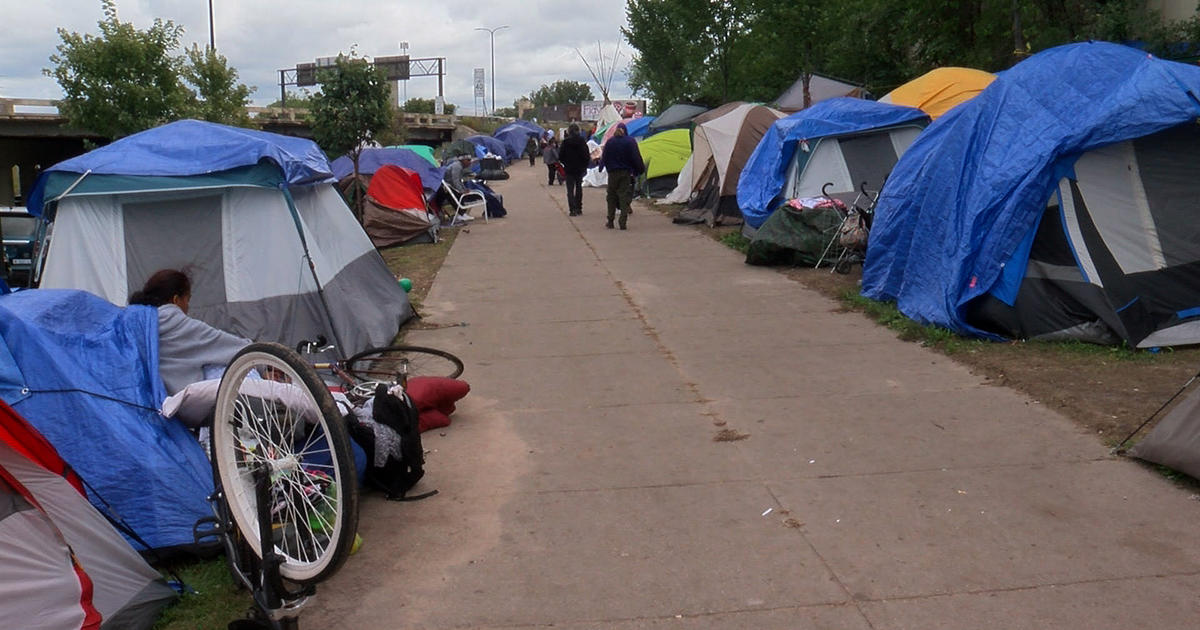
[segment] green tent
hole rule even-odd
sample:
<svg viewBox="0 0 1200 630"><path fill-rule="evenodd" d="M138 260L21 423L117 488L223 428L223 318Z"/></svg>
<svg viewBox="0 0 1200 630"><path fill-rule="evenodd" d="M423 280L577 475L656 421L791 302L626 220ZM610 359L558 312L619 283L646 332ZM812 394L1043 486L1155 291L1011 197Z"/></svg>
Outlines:
<svg viewBox="0 0 1200 630"><path fill-rule="evenodd" d="M416 153L420 156L428 161L434 166L441 166L435 157L433 147L424 145L408 144L406 145L394 145L385 148L401 148L410 150Z"/></svg>
<svg viewBox="0 0 1200 630"><path fill-rule="evenodd" d="M639 142L639 149L646 166L646 178L649 195L653 197L663 197L676 186L678 175L691 155L691 133L689 129L673 129L656 134Z"/></svg>

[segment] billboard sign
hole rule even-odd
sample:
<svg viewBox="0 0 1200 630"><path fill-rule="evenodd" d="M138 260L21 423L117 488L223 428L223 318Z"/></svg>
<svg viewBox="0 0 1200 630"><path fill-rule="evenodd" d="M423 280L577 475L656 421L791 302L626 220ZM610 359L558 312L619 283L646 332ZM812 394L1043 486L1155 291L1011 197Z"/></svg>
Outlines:
<svg viewBox="0 0 1200 630"><path fill-rule="evenodd" d="M390 81L407 80L410 78L410 64L408 55L399 55L397 56L375 57L373 61L373 65L384 72L386 80Z"/></svg>
<svg viewBox="0 0 1200 630"><path fill-rule="evenodd" d="M622 118L631 118L643 115L645 111L646 103L645 99L615 99L610 102L616 109ZM581 119L584 120L594 121L599 119L600 112L603 106L603 101L585 101L581 103Z"/></svg>

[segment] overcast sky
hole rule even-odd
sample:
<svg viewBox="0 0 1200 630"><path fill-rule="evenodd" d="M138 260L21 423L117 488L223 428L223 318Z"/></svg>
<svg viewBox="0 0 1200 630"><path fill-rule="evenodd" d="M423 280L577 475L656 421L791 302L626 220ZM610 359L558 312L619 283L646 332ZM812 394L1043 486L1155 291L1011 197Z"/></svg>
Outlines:
<svg viewBox="0 0 1200 630"><path fill-rule="evenodd" d="M597 41L609 64L619 40L620 54L610 95L617 99L631 96L624 81L631 51L618 30L625 24L624 1L580 2L569 0L427 0L213 0L215 44L245 84L256 89L251 98L257 106L279 99L278 70L355 49L360 56L400 55L399 42L408 42L410 57L442 57L446 58L445 101L459 105L461 113L474 113L473 68L485 68L488 106L492 96L488 33L474 28L508 26L495 34L496 106L503 107L545 84L564 79L588 83L598 98L599 93L576 47L595 68L599 54ZM58 83L42 74L61 39L55 29L98 35L97 23L103 16L100 0L0 0L0 96L24 98L61 98ZM209 43L208 1L204 0L117 0L119 19L145 31L156 18L169 19L184 28L183 45ZM402 90L409 97L434 98L437 94L436 76L411 79Z"/></svg>

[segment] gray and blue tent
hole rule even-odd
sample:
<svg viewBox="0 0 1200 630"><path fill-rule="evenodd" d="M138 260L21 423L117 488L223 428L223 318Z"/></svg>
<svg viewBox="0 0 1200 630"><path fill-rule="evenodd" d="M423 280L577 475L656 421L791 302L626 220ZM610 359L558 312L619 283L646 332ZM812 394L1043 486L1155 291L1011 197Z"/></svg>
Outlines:
<svg viewBox="0 0 1200 630"><path fill-rule="evenodd" d="M677 103L670 106L648 124L647 133L651 135L667 130L679 128L690 128L694 118L708 111L709 108L698 105L683 103Z"/></svg>
<svg viewBox="0 0 1200 630"><path fill-rule="evenodd" d="M545 129L529 121L519 120L502 126L493 133L493 137L503 142L506 147L505 157L509 162L520 158L530 137L540 138L544 135Z"/></svg>
<svg viewBox="0 0 1200 630"><path fill-rule="evenodd" d="M839 197L854 195L865 183L868 189L877 191L898 160L929 121L929 116L918 109L859 99L842 97L823 101L809 108L775 121L763 136L743 168L737 187L737 200L747 227L760 228L779 204L789 199L818 196L824 193Z"/></svg>
<svg viewBox="0 0 1200 630"><path fill-rule="evenodd" d="M474 135L466 138L466 140L477 147L476 156L482 158L488 153L504 158L508 153L508 148L504 141L495 137L483 135ZM521 147L524 148L524 140Z"/></svg>
<svg viewBox="0 0 1200 630"><path fill-rule="evenodd" d="M185 119L136 134L53 166L41 175L29 199L29 212L50 216L56 221L42 282L42 287L83 289L121 306L159 268L188 270L194 283L190 314L214 326L254 339L291 344L325 334L344 356L390 342L400 327L413 313L407 297L333 185L329 162L311 140Z"/></svg>
<svg viewBox="0 0 1200 630"><path fill-rule="evenodd" d="M967 334L993 338L1075 338L1101 342L1120 340L1137 347L1200 343L1200 165L1200 125L1200 67L1161 60L1126 46L1092 41L1044 50L1002 74L976 98L958 106L929 126L899 161L877 205L863 276L864 296L895 301L905 316Z"/></svg>

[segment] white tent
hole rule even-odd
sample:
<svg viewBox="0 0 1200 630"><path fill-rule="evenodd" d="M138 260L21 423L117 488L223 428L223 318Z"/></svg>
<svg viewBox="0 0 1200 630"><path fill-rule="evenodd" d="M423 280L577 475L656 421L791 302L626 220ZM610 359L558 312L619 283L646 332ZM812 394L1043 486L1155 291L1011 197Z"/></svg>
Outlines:
<svg viewBox="0 0 1200 630"><path fill-rule="evenodd" d="M158 268L182 269L192 277L193 291L190 314L212 325L253 339L275 341L288 345L323 334L336 343L342 355L389 343L412 311L405 294L329 179L328 163L312 141L183 120L134 135L54 167L39 181L38 196L55 219L55 233L47 257L42 287L84 289L121 306ZM231 157L217 165L195 161L195 154ZM150 156L142 161L118 158L141 152ZM197 152L196 142L210 143Z"/></svg>
<svg viewBox="0 0 1200 630"><path fill-rule="evenodd" d="M727 104L696 117L691 161L691 181L687 193L688 207L674 220L678 223L742 223L736 197L738 180L743 167L764 134L774 121L785 115L780 111L758 104L736 102ZM674 199L684 194L678 188L667 196Z"/></svg>
<svg viewBox="0 0 1200 630"><path fill-rule="evenodd" d="M40 434L5 404L0 401L0 568L0 616L7 627L38 630L150 629L163 608L175 598L175 593L165 584L159 573L147 564L84 497L78 477Z"/></svg>

